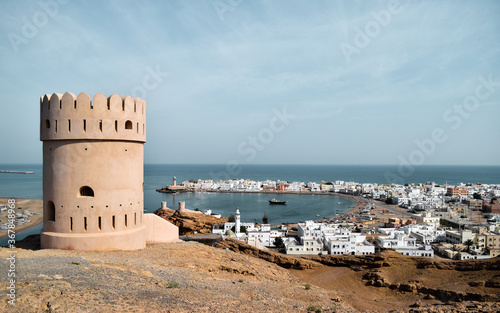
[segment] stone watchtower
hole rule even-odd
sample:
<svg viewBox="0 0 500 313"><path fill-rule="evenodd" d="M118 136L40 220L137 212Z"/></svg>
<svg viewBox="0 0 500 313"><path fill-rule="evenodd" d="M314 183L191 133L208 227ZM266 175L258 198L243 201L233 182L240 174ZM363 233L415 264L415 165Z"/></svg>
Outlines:
<svg viewBox="0 0 500 313"><path fill-rule="evenodd" d="M140 249L146 247L146 231L143 219L143 145L146 140L146 102L138 98L122 97L115 94L107 98L99 92L92 100L85 92L77 96L67 92L63 95L56 93L42 97L40 103L40 138L43 143L43 229L41 233L41 248L53 248L83 250L127 250Z"/></svg>

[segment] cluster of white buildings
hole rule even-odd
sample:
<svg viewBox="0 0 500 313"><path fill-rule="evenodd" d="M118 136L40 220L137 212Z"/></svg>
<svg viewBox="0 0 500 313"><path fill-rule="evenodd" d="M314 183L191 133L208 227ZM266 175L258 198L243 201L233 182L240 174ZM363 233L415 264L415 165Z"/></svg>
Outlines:
<svg viewBox="0 0 500 313"><path fill-rule="evenodd" d="M283 191L291 191L332 192L357 195L363 195L375 199L386 199L391 198L394 204L410 209L417 209L422 210L443 207L445 203L451 199L461 202L472 199L474 194L477 194L484 198L488 199L494 197L500 198L500 184L467 184L447 185L443 186L430 182L414 185L386 184L349 182L338 180L334 182L292 182L267 180L263 181L256 181L248 179L235 179L218 181L210 180L184 181L181 185L192 190L250 192L257 192L266 190Z"/></svg>
<svg viewBox="0 0 500 313"><path fill-rule="evenodd" d="M494 202L495 198L500 198L500 184L476 184L438 185L433 182L405 185L393 184L360 183L343 181L327 182L292 182L267 180L263 181L256 181L245 179L235 179L223 181L203 180L182 182L184 186L193 190L249 192L271 191L312 192L329 192L342 193L391 202L412 213L412 224L401 227L403 223L390 225L391 229L378 228L378 232L385 233L377 239L381 248L390 248L409 256L433 257L435 250L442 254L441 246L452 245L453 251L462 249L460 259L477 258L481 255L500 256L500 218L495 218L494 213L500 213L498 202ZM354 232L352 227L348 227L344 224L318 223L309 221L299 224L297 236L287 237L284 231L272 230L270 225L258 225L251 223L239 223L246 228L242 233L235 223L226 223L223 228L213 230L225 234L235 226L235 236L255 246L273 246L274 238L282 237L286 247L286 253L297 255L330 254L338 255L343 254L363 255L374 253L375 247L367 241L363 233ZM491 214L487 222L480 225L469 221L474 210ZM441 228L443 221L448 225L447 229ZM466 245L467 253L463 252Z"/></svg>
<svg viewBox="0 0 500 313"><path fill-rule="evenodd" d="M272 229L270 224L241 223L241 215L238 208L235 215L235 222L227 222L222 225L222 227L216 226L213 227L212 233L220 234L224 237L234 237L260 249L267 247L273 246L276 238L286 237L286 231L276 229Z"/></svg>
<svg viewBox="0 0 500 313"><path fill-rule="evenodd" d="M298 240L293 237L288 237L285 244L287 254L296 255L326 254L341 255L345 254L360 255L365 255L375 253L375 247L366 240L366 235L353 232L347 225L337 224L318 223L311 221L307 221L304 223L299 223L297 236Z"/></svg>
<svg viewBox="0 0 500 313"><path fill-rule="evenodd" d="M320 192L328 192L353 193L356 189L357 183L353 182L336 181L335 183L324 183L295 181L296 182L279 181L268 180L262 181L255 181L248 179L234 179L232 180L223 180L219 181L209 180L187 181L182 182L180 185L193 190L208 191L223 191L244 192L273 191L282 191L299 192L303 191ZM372 184L363 184L367 186Z"/></svg>
<svg viewBox="0 0 500 313"><path fill-rule="evenodd" d="M411 256L427 257L431 258L435 255L431 245L432 243L445 241L445 231L441 229L437 229L431 226L414 224L412 225L408 225L395 229L379 229L380 232L388 235L386 236L379 236L378 240L380 247L393 249L398 252L404 255Z"/></svg>

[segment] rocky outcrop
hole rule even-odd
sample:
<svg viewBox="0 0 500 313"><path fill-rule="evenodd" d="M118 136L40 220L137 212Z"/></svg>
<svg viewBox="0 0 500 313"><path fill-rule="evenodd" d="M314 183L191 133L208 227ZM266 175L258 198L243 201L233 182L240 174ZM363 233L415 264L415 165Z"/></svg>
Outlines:
<svg viewBox="0 0 500 313"><path fill-rule="evenodd" d="M464 272L483 271L481 270L496 271L500 270L500 257L482 260L465 260L461 261L445 260L437 260L419 257L405 257L393 250L386 250L380 253L362 256L346 255L339 256L335 255L310 256L305 258L321 263L328 266L343 267L348 267L354 270L359 269L373 269L385 267L390 267L394 265L403 265L410 266L417 269L427 269L450 270Z"/></svg>
<svg viewBox="0 0 500 313"><path fill-rule="evenodd" d="M226 249L242 254L248 255L271 262L276 264L281 267L289 269L312 269L322 267L322 265L316 262L300 258L287 256L282 254L269 251L262 250L254 247L247 244L242 241L230 238L220 242L216 246L217 248Z"/></svg>
<svg viewBox="0 0 500 313"><path fill-rule="evenodd" d="M318 262L327 266L338 267L348 267L356 271L364 270L369 269L374 269L384 267L390 267L390 261L391 257L400 258L400 254L394 251L387 251L382 254L375 254L362 256L346 255L333 255L309 256L304 258Z"/></svg>
<svg viewBox="0 0 500 313"><path fill-rule="evenodd" d="M368 286L386 288L400 295L407 294L411 297L420 297L424 300L431 300L435 299L443 303L482 302L481 306L487 303L496 303L500 301L500 295L490 288L499 288L500 275L498 274L500 258L486 260L448 261L404 256L394 251L388 250L376 254L361 256L347 255L339 256L329 255L300 257L292 257L258 249L234 239L228 239L218 244L218 248L226 248L236 252L249 255L272 262L284 268L305 269L316 269L328 267L345 267L357 272L361 280ZM445 280L440 282L441 272L450 277L450 272L461 277L462 283L451 285ZM468 285L476 288L462 289L462 285ZM412 308L420 308L416 301ZM479 279L473 281L469 278Z"/></svg>
<svg viewBox="0 0 500 313"><path fill-rule="evenodd" d="M213 225L218 224L222 224L228 221L228 219L224 217L219 218L199 212L186 209L173 210L168 208L164 208L162 209L158 209L153 213L165 219L178 227L179 227L179 233L182 235L189 235L197 233L202 234L207 234L212 232Z"/></svg>

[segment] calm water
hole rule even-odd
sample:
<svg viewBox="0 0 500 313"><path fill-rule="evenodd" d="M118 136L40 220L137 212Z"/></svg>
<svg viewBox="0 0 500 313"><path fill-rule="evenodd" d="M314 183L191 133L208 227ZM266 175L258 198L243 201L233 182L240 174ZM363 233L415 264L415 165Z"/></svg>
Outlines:
<svg viewBox="0 0 500 313"><path fill-rule="evenodd" d="M161 201L167 201L167 205L173 209L177 208L178 201L185 201L187 209L210 209L227 217L239 206L243 221L261 221L265 211L271 223L288 222L296 222L325 216L329 216L348 211L355 203L345 198L330 196L242 194L226 193L188 193L175 195L156 193L156 189L172 183L172 177L176 176L178 182L191 179L221 179L244 178L255 180L278 180L314 182L342 180L364 183L421 183L432 180L442 185L446 182L450 184L476 182L495 184L500 183L500 166L419 166L411 169L394 166L316 166L294 165L245 165L227 169L225 165L155 165L147 164L145 168L144 196L145 206L150 213L160 207ZM12 170L35 171L33 175L19 174L0 174L0 197L42 198L42 165L0 165L0 170ZM267 201L272 197L288 201L287 206L270 206Z"/></svg>

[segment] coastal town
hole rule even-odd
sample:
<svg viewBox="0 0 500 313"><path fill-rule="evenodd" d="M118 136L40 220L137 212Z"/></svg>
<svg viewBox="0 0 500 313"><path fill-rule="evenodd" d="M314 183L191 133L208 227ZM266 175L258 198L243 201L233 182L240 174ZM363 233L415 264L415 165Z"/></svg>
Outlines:
<svg viewBox="0 0 500 313"><path fill-rule="evenodd" d="M347 197L357 202L356 206L350 211L316 221L306 221L293 225L271 225L265 220L261 223L245 223L238 209L227 223L213 225L212 233L219 235L223 238L236 238L258 248L264 249L273 248L290 255L319 255L323 254L342 255L363 255L372 254L383 249L392 249L406 256L435 257L461 260L470 259L485 259L494 257L500 254L500 184L461 183L454 185L441 185L431 182L404 185L348 182L344 181L320 182L255 181L247 179L238 179L222 181L204 180L190 180L177 184L174 176L173 184L159 189L158 192L242 192L280 194L296 193L305 194L326 194ZM205 214L214 215L210 209Z"/></svg>

